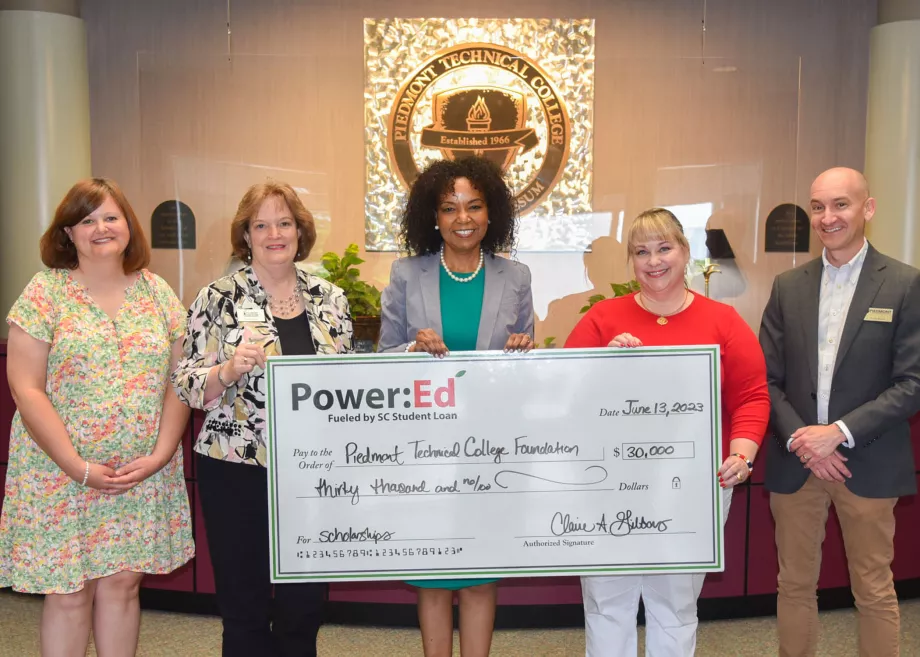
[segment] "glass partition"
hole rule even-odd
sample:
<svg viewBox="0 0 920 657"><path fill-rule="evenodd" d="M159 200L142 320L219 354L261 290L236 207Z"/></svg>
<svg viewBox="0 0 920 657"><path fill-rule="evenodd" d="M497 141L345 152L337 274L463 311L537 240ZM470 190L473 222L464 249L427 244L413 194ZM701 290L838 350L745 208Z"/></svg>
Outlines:
<svg viewBox="0 0 920 657"><path fill-rule="evenodd" d="M703 267L715 263L721 271L711 276L710 296L729 303L756 329L775 275L811 257L801 235L785 223L765 226L771 211L784 204L803 205L796 195L799 88L799 58L778 56L769 60L677 58L621 58L599 56L594 65L595 83L593 112L569 113L593 121L593 169L589 193L592 211L568 215L524 214L520 220L527 239L512 254L532 268L538 341L551 337L561 346L592 294L611 295L611 283L627 282L632 276L626 264L625 237L634 215L654 205L671 208L683 222L692 247L691 288L703 291ZM308 264L315 266L324 250L343 251L350 242L362 246L362 277L383 289L395 251L364 252L367 217L365 204L366 138L369 131L386 131L386 124L367 124L362 102L363 74L352 58L264 55L217 56L190 61L161 54L138 55L140 192L130 198L148 230L152 210L163 201L178 200L189 206L195 218L196 248L155 249L152 267L173 285L185 303L190 303L199 289L229 268L229 223L246 187L269 177L291 183L316 218L318 239ZM570 153L567 167L584 166L577 153ZM554 235L549 247L538 240L541 230ZM384 209L396 216L401 207Z"/></svg>

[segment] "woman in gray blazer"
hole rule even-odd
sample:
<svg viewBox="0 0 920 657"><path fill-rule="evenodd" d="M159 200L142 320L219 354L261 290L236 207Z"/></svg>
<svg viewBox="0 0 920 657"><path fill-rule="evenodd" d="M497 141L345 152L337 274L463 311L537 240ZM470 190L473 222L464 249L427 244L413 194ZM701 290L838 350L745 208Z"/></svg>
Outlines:
<svg viewBox="0 0 920 657"><path fill-rule="evenodd" d="M534 319L530 272L526 265L495 255L513 246L517 218L513 196L496 164L477 156L454 161L437 161L428 166L413 185L402 219L401 234L411 256L393 262L389 284L382 294L382 317L378 352L426 352L441 358L450 351L492 350L529 351L533 346ZM469 657L485 656L489 654L495 613L497 580L467 579L412 582L418 589L418 610L425 657L451 655L453 629L451 608L454 591L458 591L462 656Z"/></svg>

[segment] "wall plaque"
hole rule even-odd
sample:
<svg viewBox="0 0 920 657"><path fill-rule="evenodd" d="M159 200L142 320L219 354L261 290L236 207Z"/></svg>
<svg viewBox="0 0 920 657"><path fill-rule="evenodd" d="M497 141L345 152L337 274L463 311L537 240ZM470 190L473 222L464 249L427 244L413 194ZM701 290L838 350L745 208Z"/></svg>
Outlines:
<svg viewBox="0 0 920 657"><path fill-rule="evenodd" d="M794 204L786 203L778 206L770 212L766 220L765 233L765 252L809 252L810 224L808 216L804 209Z"/></svg>
<svg viewBox="0 0 920 657"><path fill-rule="evenodd" d="M154 210L151 216L151 246L155 249L196 249L196 233L195 218L189 206L179 200L168 200L158 205Z"/></svg>

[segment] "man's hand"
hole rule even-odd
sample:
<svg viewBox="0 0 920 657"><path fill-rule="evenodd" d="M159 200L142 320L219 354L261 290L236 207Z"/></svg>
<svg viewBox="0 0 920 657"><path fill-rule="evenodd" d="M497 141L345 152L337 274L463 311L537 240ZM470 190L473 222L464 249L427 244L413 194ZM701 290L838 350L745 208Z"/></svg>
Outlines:
<svg viewBox="0 0 920 657"><path fill-rule="evenodd" d="M847 458L835 450L830 455L823 459L815 460L809 460L806 467L811 470L814 475L820 479L828 481L844 482L846 478L851 478L852 474L844 464Z"/></svg>
<svg viewBox="0 0 920 657"><path fill-rule="evenodd" d="M837 446L845 442L847 438L837 424L828 425L812 425L800 428L793 435L789 450L797 455L804 465L808 466L808 461L824 459L836 450Z"/></svg>

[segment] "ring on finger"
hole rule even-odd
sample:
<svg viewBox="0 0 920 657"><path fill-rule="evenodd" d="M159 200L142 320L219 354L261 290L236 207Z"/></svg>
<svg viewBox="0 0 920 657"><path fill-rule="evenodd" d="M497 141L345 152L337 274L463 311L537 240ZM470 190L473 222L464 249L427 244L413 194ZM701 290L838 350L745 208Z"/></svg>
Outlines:
<svg viewBox="0 0 920 657"><path fill-rule="evenodd" d="M744 480L742 473L738 472L736 475L739 481L740 482Z"/></svg>

